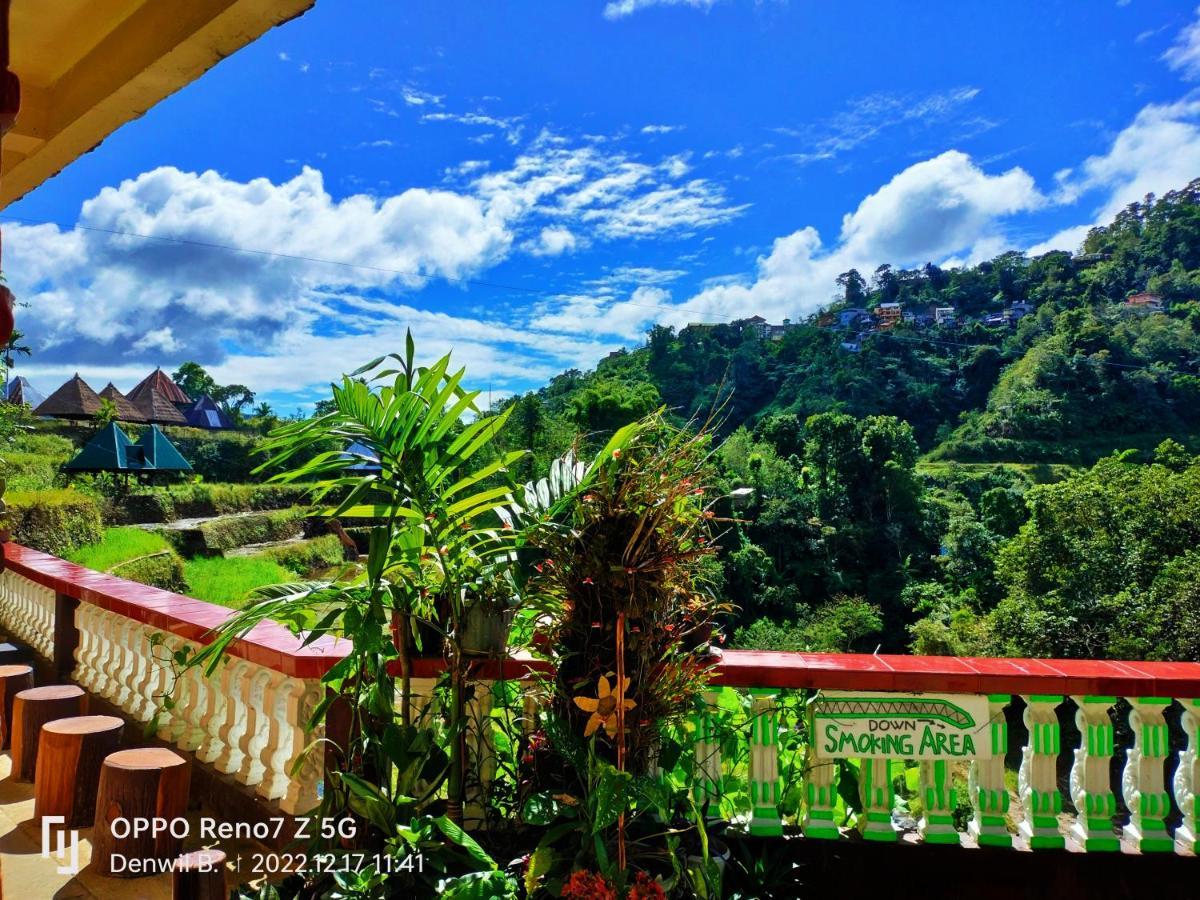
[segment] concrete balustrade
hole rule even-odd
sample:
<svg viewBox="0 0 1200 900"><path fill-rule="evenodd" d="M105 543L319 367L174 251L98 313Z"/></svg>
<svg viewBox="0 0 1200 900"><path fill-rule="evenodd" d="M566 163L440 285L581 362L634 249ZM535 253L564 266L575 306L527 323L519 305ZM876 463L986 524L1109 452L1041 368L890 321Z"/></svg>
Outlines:
<svg viewBox="0 0 1200 900"><path fill-rule="evenodd" d="M725 787L741 779L748 808L731 814L754 834L768 837L793 828L809 838L840 839L855 820L863 838L893 842L902 826L909 840L1031 849L1196 854L1200 751L1200 664L1139 662L983 659L726 651L691 719L693 796L713 813L731 813ZM4 548L7 569L0 577L0 624L50 661L61 655L62 609L72 609L73 680L132 719L146 723L158 714L157 736L276 809L299 815L317 806L326 755L304 750L322 738L304 727L324 694L320 678L346 651L331 640L307 646L280 626L264 623L237 642L211 677L192 668L179 675L171 655L200 648L230 612L199 601L107 576L10 544ZM546 663L516 657L472 663L470 678L477 686L469 713L485 727L467 737L477 794L466 806L474 823L486 820L480 802L496 769L491 729L511 720L527 731L537 726L538 704L519 692L512 714L492 715L495 682L519 682ZM916 760L917 821L897 815L897 761ZM413 659L413 712L419 716L429 703L442 660ZM749 692L743 715L729 717L717 704L722 687ZM794 748L807 735L789 784L781 779L781 744ZM847 815L841 772L857 772L857 808ZM781 797L802 797L795 821L780 814ZM815 719L827 698L836 698L837 710ZM1112 784L1113 757L1123 764L1119 785ZM1128 702L1128 733L1115 718ZM723 761L722 745L743 748ZM1068 790L1060 791L1061 775L1069 770ZM920 744L902 742L925 729ZM1014 718L1014 703L1024 707L1019 725ZM167 692L175 701L169 710L160 703Z"/></svg>
<svg viewBox="0 0 1200 900"><path fill-rule="evenodd" d="M156 736L249 789L267 805L289 814L303 814L318 806L325 758L318 746L323 734L306 731L306 725L325 692L319 677L346 652L327 640L308 647L280 626L259 626L244 640L233 643L230 654L210 678L195 667L180 671L173 655L182 650L194 652L210 637L210 629L231 615L227 609L95 572L11 543L5 546L6 568L0 576L0 625L28 644L43 658L55 659L56 612L61 595L77 600L69 626L75 638L72 680L136 722L148 723L157 717ZM309 745L319 748L307 754L298 773L292 771ZM169 695L173 702L169 709L162 701Z"/></svg>

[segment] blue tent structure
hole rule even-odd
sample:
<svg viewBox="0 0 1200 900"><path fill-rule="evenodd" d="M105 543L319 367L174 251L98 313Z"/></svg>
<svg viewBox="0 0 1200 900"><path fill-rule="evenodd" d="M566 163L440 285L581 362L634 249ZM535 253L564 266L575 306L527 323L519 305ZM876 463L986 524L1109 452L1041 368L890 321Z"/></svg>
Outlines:
<svg viewBox="0 0 1200 900"><path fill-rule="evenodd" d="M64 470L79 472L118 472L122 473L191 472L191 467L165 435L157 426L151 425L135 443L113 422L96 434L81 450L77 455L63 466Z"/></svg>
<svg viewBox="0 0 1200 900"><path fill-rule="evenodd" d="M347 471L362 473L379 473L382 469L377 451L362 442L356 442L350 444L343 455L346 458L357 458L359 461L353 465L347 467Z"/></svg>
<svg viewBox="0 0 1200 900"><path fill-rule="evenodd" d="M189 472L193 469L158 426L152 424L133 445L133 449L140 450L143 459L142 470L185 472Z"/></svg>
<svg viewBox="0 0 1200 900"><path fill-rule="evenodd" d="M3 398L6 402L16 405L23 405L33 407L39 406L45 401L45 397L23 376L10 377L4 387Z"/></svg>
<svg viewBox="0 0 1200 900"><path fill-rule="evenodd" d="M211 396L203 395L190 406L184 409L183 413L188 425L194 427L212 430L221 429L232 429L234 426L228 415Z"/></svg>

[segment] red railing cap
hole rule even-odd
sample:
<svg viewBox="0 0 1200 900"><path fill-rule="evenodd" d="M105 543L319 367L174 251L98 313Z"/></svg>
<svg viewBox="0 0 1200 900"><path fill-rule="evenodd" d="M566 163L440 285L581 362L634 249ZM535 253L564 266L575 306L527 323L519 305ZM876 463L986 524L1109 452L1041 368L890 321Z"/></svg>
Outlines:
<svg viewBox="0 0 1200 900"><path fill-rule="evenodd" d="M4 545L3 555L8 569L54 591L140 622L150 627L202 644L212 641L212 630L232 617L234 612L228 608L92 570L39 551L10 542ZM324 637L307 646L284 626L274 622L262 622L229 647L233 655L296 678L320 678L349 652L350 642Z"/></svg>

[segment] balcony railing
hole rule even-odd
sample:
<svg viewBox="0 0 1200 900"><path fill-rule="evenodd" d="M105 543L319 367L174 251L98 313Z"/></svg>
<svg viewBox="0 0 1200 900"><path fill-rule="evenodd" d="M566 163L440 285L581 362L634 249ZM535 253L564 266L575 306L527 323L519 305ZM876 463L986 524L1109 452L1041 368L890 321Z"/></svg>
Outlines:
<svg viewBox="0 0 1200 900"><path fill-rule="evenodd" d="M897 784L920 819L904 837L923 842L1100 852L1196 852L1200 748L1200 663L996 659L726 651L692 723L692 792L725 818L742 821L753 835L777 835L788 829L814 839L841 839L851 830L842 777L857 779L854 827L868 841L900 840ZM231 614L224 608L103 574L9 543L0 582L0 626L27 643L61 676L71 678L133 719L149 722L173 676L164 651L198 645ZM319 641L306 647L282 626L264 622L230 648L234 659L210 681L192 669L175 691L176 704L160 722L156 734L284 812L302 815L317 803L324 764L317 753L293 776L293 764L310 739L303 722L322 695L320 676L346 652L336 641ZM545 665L515 658L483 661L475 668L474 717L485 724L472 741L476 821L487 821L482 808L497 772L496 729L537 727L539 710L521 699L520 683ZM413 694L427 698L442 663L426 659L414 663ZM491 714L506 702L518 707L512 716ZM1074 807L1069 828L1061 816Z"/></svg>

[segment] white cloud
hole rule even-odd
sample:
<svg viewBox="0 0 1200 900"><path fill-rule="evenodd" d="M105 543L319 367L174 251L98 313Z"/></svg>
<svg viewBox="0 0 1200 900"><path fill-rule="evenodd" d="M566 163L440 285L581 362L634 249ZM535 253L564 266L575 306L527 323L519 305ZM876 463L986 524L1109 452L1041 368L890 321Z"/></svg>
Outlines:
<svg viewBox="0 0 1200 900"><path fill-rule="evenodd" d="M684 126L677 125L649 124L641 127L641 133L649 135L660 134L666 134L677 131L683 130Z"/></svg>
<svg viewBox="0 0 1200 900"><path fill-rule="evenodd" d="M1196 8L1197 19L1182 30L1171 47L1163 55L1163 60L1174 70L1180 72L1181 76L1190 80L1200 79L1200 8Z"/></svg>
<svg viewBox="0 0 1200 900"><path fill-rule="evenodd" d="M660 318L665 313L670 314L670 293L661 287L651 286L639 286L625 299L617 299L607 294L568 296L557 297L550 303L541 304L529 324L530 328L573 335L611 336L634 343L642 337L648 325Z"/></svg>
<svg viewBox="0 0 1200 900"><path fill-rule="evenodd" d="M1074 204L1091 195L1099 198L1088 223L1070 227L1028 250L1032 254L1054 249L1076 250L1092 224L1105 224L1131 202L1140 201L1149 193L1160 194L1184 186L1200 173L1200 96L1190 95L1177 103L1148 105L1139 112L1132 123L1119 133L1106 153L1089 157L1076 169L1068 169L1055 174L1059 186L1054 200L1062 204Z"/></svg>
<svg viewBox="0 0 1200 900"><path fill-rule="evenodd" d="M464 113L436 112L422 115L420 122L425 123L434 123L447 122L470 126L483 127L493 127L502 130L510 144L517 144L520 140L524 129L521 116L503 118L480 112Z"/></svg>
<svg viewBox="0 0 1200 900"><path fill-rule="evenodd" d="M183 348L168 325L164 327L150 330L145 333L133 343L130 353L137 351L154 351L172 355Z"/></svg>
<svg viewBox="0 0 1200 900"><path fill-rule="evenodd" d="M441 106L444 99L444 95L437 95L414 88L410 86L404 86L401 90L401 95L405 103L410 106L424 106L428 105Z"/></svg>
<svg viewBox="0 0 1200 900"><path fill-rule="evenodd" d="M578 238L567 228L555 226L543 228L536 241L529 242L529 252L536 256L558 256L576 249L579 244Z"/></svg>
<svg viewBox="0 0 1200 900"><path fill-rule="evenodd" d="M719 0L611 0L604 8L604 17L610 20L618 20L632 15L636 12L654 6L684 6L708 11Z"/></svg>
<svg viewBox="0 0 1200 900"><path fill-rule="evenodd" d="M784 158L803 165L824 160L831 160L875 139L887 130L903 124L924 125L946 121L978 96L979 88L963 86L923 96L879 93L856 99L831 118L813 125L780 127L773 130L782 135L802 140L802 147L799 151L782 154ZM972 123L974 135L993 127L995 123L977 117Z"/></svg>

